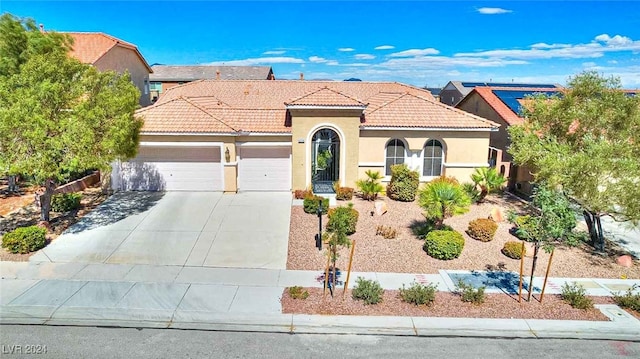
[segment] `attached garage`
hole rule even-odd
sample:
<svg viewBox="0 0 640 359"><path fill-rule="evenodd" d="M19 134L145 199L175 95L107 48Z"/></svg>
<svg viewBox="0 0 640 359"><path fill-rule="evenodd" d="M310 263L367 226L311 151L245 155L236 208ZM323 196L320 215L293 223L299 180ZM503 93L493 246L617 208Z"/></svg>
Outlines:
<svg viewBox="0 0 640 359"><path fill-rule="evenodd" d="M222 191L224 187L223 178L223 168L221 162L221 146L217 144L207 144L195 145L190 143L185 145L179 144L170 145L166 144L141 144L137 158L114 165L112 179L113 188L118 190L133 191Z"/></svg>
<svg viewBox="0 0 640 359"><path fill-rule="evenodd" d="M277 146L259 146L247 144L239 146L238 183L238 191L291 191L291 143L285 145Z"/></svg>

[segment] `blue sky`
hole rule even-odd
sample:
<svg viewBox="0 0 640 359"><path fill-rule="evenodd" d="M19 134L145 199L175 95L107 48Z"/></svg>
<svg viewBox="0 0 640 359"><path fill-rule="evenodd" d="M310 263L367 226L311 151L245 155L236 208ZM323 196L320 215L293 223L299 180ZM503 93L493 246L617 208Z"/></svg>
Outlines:
<svg viewBox="0 0 640 359"><path fill-rule="evenodd" d="M271 65L278 78L298 78L301 71L307 79L328 79L341 80L353 77L371 81L397 81L420 86L442 86L450 80L565 83L567 77L588 69L619 77L625 87L640 88L640 1L405 1L257 1L130 1L126 2L108 1L22 1L0 0L0 11L34 19L48 30L67 31L102 31L137 45L149 63L180 64Z"/></svg>

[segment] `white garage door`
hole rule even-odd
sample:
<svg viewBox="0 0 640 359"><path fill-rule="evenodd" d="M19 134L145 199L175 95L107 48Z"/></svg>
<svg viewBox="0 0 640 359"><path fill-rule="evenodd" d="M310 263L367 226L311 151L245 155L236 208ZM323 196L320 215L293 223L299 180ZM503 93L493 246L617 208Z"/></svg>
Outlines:
<svg viewBox="0 0 640 359"><path fill-rule="evenodd" d="M220 147L169 147L141 146L137 157L130 161L119 164L114 170L115 177L113 183L114 188L121 190L164 191L223 191L223 174L221 159Z"/></svg>
<svg viewBox="0 0 640 359"><path fill-rule="evenodd" d="M240 157L238 178L239 186L239 191L291 191L291 147L287 146L279 147L252 147L244 146L239 148Z"/></svg>

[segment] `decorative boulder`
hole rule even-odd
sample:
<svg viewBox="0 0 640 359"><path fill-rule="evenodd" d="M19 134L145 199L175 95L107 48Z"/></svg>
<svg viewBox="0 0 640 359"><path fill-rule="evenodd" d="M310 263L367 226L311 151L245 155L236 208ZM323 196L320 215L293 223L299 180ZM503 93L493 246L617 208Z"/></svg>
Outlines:
<svg viewBox="0 0 640 359"><path fill-rule="evenodd" d="M494 222L499 223L504 221L504 214L501 208L497 207L493 207L495 208L492 208L489 218L493 220Z"/></svg>
<svg viewBox="0 0 640 359"><path fill-rule="evenodd" d="M375 213L379 216L381 216L387 212L388 210L388 208L386 202L382 201L375 201L374 204L375 209Z"/></svg>
<svg viewBox="0 0 640 359"><path fill-rule="evenodd" d="M616 263L622 266L627 267L632 267L633 265L633 261L631 256L629 255L622 255L616 259Z"/></svg>

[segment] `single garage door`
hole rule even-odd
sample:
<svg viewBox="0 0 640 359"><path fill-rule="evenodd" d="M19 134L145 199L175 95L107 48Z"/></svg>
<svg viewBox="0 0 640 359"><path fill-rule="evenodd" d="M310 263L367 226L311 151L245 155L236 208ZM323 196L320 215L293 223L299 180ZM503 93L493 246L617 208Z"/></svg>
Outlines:
<svg viewBox="0 0 640 359"><path fill-rule="evenodd" d="M141 146L137 157L130 161L121 163L113 171L116 177L113 182L114 188L121 190L162 191L223 191L223 171L221 163L220 147L171 147Z"/></svg>
<svg viewBox="0 0 640 359"><path fill-rule="evenodd" d="M240 157L238 176L239 187L239 191L291 191L291 147L287 146L279 147L257 147L241 146L239 151Z"/></svg>

